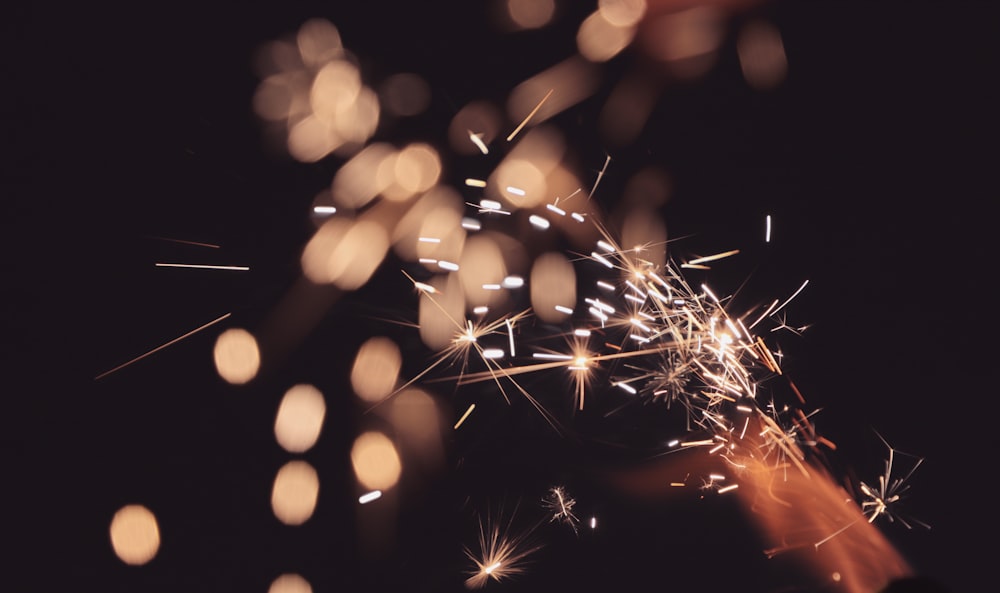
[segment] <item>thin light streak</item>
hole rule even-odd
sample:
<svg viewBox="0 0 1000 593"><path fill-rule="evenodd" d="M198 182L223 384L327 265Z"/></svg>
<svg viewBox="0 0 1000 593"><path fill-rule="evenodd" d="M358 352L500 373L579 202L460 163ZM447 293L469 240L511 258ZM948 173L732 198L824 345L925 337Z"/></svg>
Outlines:
<svg viewBox="0 0 1000 593"><path fill-rule="evenodd" d="M331 215L336 213L337 211L336 207L332 206L313 206L313 213L321 215Z"/></svg>
<svg viewBox="0 0 1000 593"><path fill-rule="evenodd" d="M94 380L98 380L143 359L180 341L230 317L232 313L227 313L205 324L151 350L118 366L96 376Z"/></svg>
<svg viewBox="0 0 1000 593"><path fill-rule="evenodd" d="M219 265L197 264L175 263L170 263L156 262L155 267L176 268L203 269L237 271L248 271L251 269L247 266Z"/></svg>
<svg viewBox="0 0 1000 593"><path fill-rule="evenodd" d="M467 409L453 427L454 430L457 430L465 421L473 411L475 408L475 403L469 405Z"/></svg>
<svg viewBox="0 0 1000 593"><path fill-rule="evenodd" d="M771 215L766 215L765 243L769 243L771 239L771 235L772 223Z"/></svg>
<svg viewBox="0 0 1000 593"><path fill-rule="evenodd" d="M606 155L606 159L602 168L599 172L597 176L596 180L588 196L588 201L592 198L597 188L607 169L611 159L610 155Z"/></svg>
<svg viewBox="0 0 1000 593"><path fill-rule="evenodd" d="M148 237L157 240L171 242L208 248L217 249L221 248L220 245L194 241L179 239L156 236L150 236Z"/></svg>
<svg viewBox="0 0 1000 593"><path fill-rule="evenodd" d="M702 264L732 256L739 253L741 251L737 249L702 257L686 262L689 265L695 265Z"/></svg>
<svg viewBox="0 0 1000 593"><path fill-rule="evenodd" d="M532 110L510 134L506 139L509 142L524 128L531 119L540 109L553 93L554 89L550 89L537 105Z"/></svg>
<svg viewBox="0 0 1000 593"><path fill-rule="evenodd" d="M486 181L480 179L470 178L466 178L465 181L465 185L470 187L485 188L487 185Z"/></svg>

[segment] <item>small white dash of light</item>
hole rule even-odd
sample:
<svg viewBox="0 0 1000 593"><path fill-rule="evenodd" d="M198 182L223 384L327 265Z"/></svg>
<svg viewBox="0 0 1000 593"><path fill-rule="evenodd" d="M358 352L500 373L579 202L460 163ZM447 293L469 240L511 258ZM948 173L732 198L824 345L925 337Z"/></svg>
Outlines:
<svg viewBox="0 0 1000 593"><path fill-rule="evenodd" d="M581 223L585 221L585 220L584 216L578 213L575 212L571 214L571 217Z"/></svg>
<svg viewBox="0 0 1000 593"><path fill-rule="evenodd" d="M767 214L766 220L765 242L770 242L771 234L771 216Z"/></svg>
<svg viewBox="0 0 1000 593"><path fill-rule="evenodd" d="M531 215L529 218L529 222L533 225L541 229L548 229L550 225L549 221L542 217L537 215Z"/></svg>
<svg viewBox="0 0 1000 593"><path fill-rule="evenodd" d="M477 179L473 178L467 178L465 181L465 185L470 187L474 187L485 188L487 184L484 180Z"/></svg>
<svg viewBox="0 0 1000 593"><path fill-rule="evenodd" d="M614 268L613 264L601 255L596 252L592 252L591 255L592 258L608 268Z"/></svg>
<svg viewBox="0 0 1000 593"><path fill-rule="evenodd" d="M502 205L500 202L493 200L486 199L482 199L480 202L480 207L485 210L500 210Z"/></svg>
<svg viewBox="0 0 1000 593"><path fill-rule="evenodd" d="M336 207L332 206L314 206L313 211L315 214L326 215L331 215L336 213Z"/></svg>
<svg viewBox="0 0 1000 593"><path fill-rule="evenodd" d="M559 305L554 306L554 307L556 311L569 315L573 314L573 309L565 306Z"/></svg>
<svg viewBox="0 0 1000 593"><path fill-rule="evenodd" d="M498 359L503 358L505 353L504 350L496 348L491 348L487 349L484 349L482 354L483 358L488 359Z"/></svg>
<svg viewBox="0 0 1000 593"><path fill-rule="evenodd" d="M600 248L610 253L615 251L614 247L608 243L602 240L598 240L597 244Z"/></svg>
<svg viewBox="0 0 1000 593"><path fill-rule="evenodd" d="M449 271L459 271L459 265L455 263L443 260L438 260L437 264L440 268Z"/></svg>
<svg viewBox="0 0 1000 593"><path fill-rule="evenodd" d="M438 244L442 243L440 238L430 237L419 237L417 242L428 243Z"/></svg>
<svg viewBox="0 0 1000 593"><path fill-rule="evenodd" d="M578 329L574 330L574 335L581 337L588 337L591 335L591 331L586 329Z"/></svg>
<svg viewBox="0 0 1000 593"><path fill-rule="evenodd" d="M596 517L591 517L590 522L589 524L591 529L596 529L597 524L597 520Z"/></svg>
<svg viewBox="0 0 1000 593"><path fill-rule="evenodd" d="M609 290L613 291L615 288L612 284L602 281L597 281L597 286L605 290Z"/></svg>
<svg viewBox="0 0 1000 593"><path fill-rule="evenodd" d="M617 383L618 387L633 395L637 393L637 390L633 387L632 386L625 383Z"/></svg>
<svg viewBox="0 0 1000 593"><path fill-rule="evenodd" d="M475 146L479 149L481 153L485 155L489 153L488 148L482 139L483 133L475 133L468 131L470 140L472 141Z"/></svg>
<svg viewBox="0 0 1000 593"><path fill-rule="evenodd" d="M503 287L510 289L515 288L521 288L524 284L524 280L521 276L512 275L506 277L502 282Z"/></svg>
<svg viewBox="0 0 1000 593"><path fill-rule="evenodd" d="M505 188L507 192L519 196L525 196L526 194L525 190L513 186L509 186Z"/></svg>
<svg viewBox="0 0 1000 593"><path fill-rule="evenodd" d="M378 499L382 496L382 492L379 490L374 490L359 497L359 504L366 504L373 501Z"/></svg>
<svg viewBox="0 0 1000 593"><path fill-rule="evenodd" d="M553 204L547 204L546 207L548 210L553 212L561 216L565 216L566 212L560 208L559 208Z"/></svg>
<svg viewBox="0 0 1000 593"><path fill-rule="evenodd" d="M461 224L462 228L472 231L479 231L481 228L481 221L467 217L462 219Z"/></svg>
<svg viewBox="0 0 1000 593"><path fill-rule="evenodd" d="M489 307L487 306L478 306L473 309L473 313L476 314L480 315L485 314L489 311Z"/></svg>
<svg viewBox="0 0 1000 593"><path fill-rule="evenodd" d="M499 290L502 288L500 284L485 284L481 286L485 290Z"/></svg>

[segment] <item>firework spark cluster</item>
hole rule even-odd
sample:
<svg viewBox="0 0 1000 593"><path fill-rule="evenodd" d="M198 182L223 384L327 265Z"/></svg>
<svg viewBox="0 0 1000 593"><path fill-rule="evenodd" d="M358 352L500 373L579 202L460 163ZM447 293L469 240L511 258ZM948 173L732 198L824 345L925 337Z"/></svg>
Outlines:
<svg viewBox="0 0 1000 593"><path fill-rule="evenodd" d="M461 109L449 129L457 152L481 157L458 187L448 185L442 157L430 144L376 141L382 105L423 89L414 75L397 76L382 98L369 86L333 24L315 19L303 25L294 40L274 43L264 54L263 79L254 101L259 116L277 125L289 154L306 163L332 157L343 159L329 187L317 197L311 215L318 228L303 250L301 264L305 282L348 291L362 288L394 254L412 291L404 294L400 308L418 307L414 325L427 351L404 353L389 339L375 336L359 349L350 381L357 397L393 425L397 439L373 430L360 434L351 453L362 505L391 505L411 444L427 459L438 456L445 432L471 430L470 418L485 413L463 393L474 385L487 386L506 404L525 400L556 435L572 430L575 418L596 406L606 418L660 409L668 411L657 456L679 453L710 460L664 482L666 486L712 495L745 496L753 507L765 490L773 503L790 506L774 486L828 477L824 458L837 447L815 429L813 408L786 373L775 336L803 331L787 323L790 305L806 286L757 306L739 308L733 295L690 280L735 257L740 249L681 259L668 252L666 234L650 209L632 211L622 224L612 224L600 206L601 182L614 160L592 163L590 176L577 174L565 139L545 121L583 96L569 79L539 79L502 134L498 111L474 102ZM598 516L582 512L570 490L556 480L533 504L544 518L525 528L515 524L515 514L480 510L477 540L464 548L469 565L465 586L476 589L521 574L542 544L533 534L544 523L564 526L574 534L597 527ZM908 526L924 523L906 518L896 509L920 460L902 478L892 475L896 451L890 446L884 472L873 486L864 481L831 490L852 511L784 541L777 551L803 546L817 548L881 518ZM297 386L299 396L286 395L276 426L292 426L277 438L289 453L302 453L316 442L325 409L321 393L309 386ZM309 520L316 503L319 477L306 462L294 459L276 477L273 501L276 516L292 526ZM222 378L235 385L256 377L261 357L256 338L245 330L230 329L220 337L214 357ZM428 422L440 409L427 393L443 383L451 386L453 417L444 423ZM412 376L401 377L402 358L430 358L430 362ZM283 492L296 502L307 489L309 501L290 510L278 499ZM420 107L409 103L395 108L398 114L416 114ZM127 363L128 365L195 332L191 332ZM434 411L416 421L410 415L428 408ZM199 331L227 318L228 314L195 330ZM309 425L305 438L297 425ZM535 388L546 384L544 397Z"/></svg>

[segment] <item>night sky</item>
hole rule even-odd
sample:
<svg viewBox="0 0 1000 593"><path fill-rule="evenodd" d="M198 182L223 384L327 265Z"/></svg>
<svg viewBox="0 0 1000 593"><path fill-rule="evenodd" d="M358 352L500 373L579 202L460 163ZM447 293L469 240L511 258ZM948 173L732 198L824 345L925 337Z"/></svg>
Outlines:
<svg viewBox="0 0 1000 593"><path fill-rule="evenodd" d="M108 591L266 591L278 574L297 572L317 591L461 591L477 508L515 507L526 524L549 485L566 484L582 517L599 516L599 529L573 531L546 522L535 533L543 546L524 575L486 590L813 591L794 563L764 557L758 537L734 503L694 492L653 503L636 501L601 480L607 469L642 465L662 410L623 424L633 449L602 446L608 427L584 414L574 438L556 438L524 403L507 406L480 386L472 395L484 403L461 432L448 429L446 470L421 474L398 503L394 541L381 553L367 553L356 534L378 515L377 503L360 508L348 453L354 436L373 421L354 400L347 380L354 354L368 335L390 335L400 342L410 375L432 359L411 329L390 321L414 321L418 301L391 257L364 288L338 297L296 349L247 387L222 382L212 365L212 343L223 327L260 327L300 276L299 255L314 229L309 209L344 159L299 164L276 147L250 104L258 82L253 59L264 43L291 34L310 17L334 22L370 85L402 71L420 74L432 88L429 109L416 117L382 121L374 139L400 144L419 140L441 148L445 181L460 186L471 159L449 155L445 130L456 110L474 99L502 103L520 81L575 53L575 31L594 3L561 2L553 24L538 31L503 32L485 2L307 2L293 7L260 2L236 9L180 4L109 6L22 5L3 21L3 252L5 273L2 357L6 384L0 416L5 590L53 591L70 587ZM815 409L818 430L837 444L836 462L847 474L875 480L886 453L878 433L899 450L924 458L903 507L933 529L877 523L917 572L957 592L996 588L989 552L996 529L993 440L995 417L993 203L988 115L994 115L995 29L985 3L800 3L780 1L734 12L717 61L705 75L688 81L648 78L664 87L644 131L627 146L608 146L593 124L615 82L647 57L632 47L604 66L598 93L552 120L567 136L586 184L612 158L595 198L609 212L630 176L651 165L668 173L673 191L662 211L676 257L740 249L739 257L695 278L752 303L786 296L810 280L787 314L805 333L780 337L785 367ZM326 395L327 415L319 443L305 454L288 454L273 439L274 412L285 388L311 382ZM774 90L755 91L741 78L734 33L749 18L763 18L780 29L788 62L787 78ZM274 473L290 459L306 459L320 473L321 491L315 515L302 527L281 525L268 502ZM164 543L146 566L123 565L111 548L107 527L117 508L139 502L155 512ZM218 244L213 263L249 265L248 274L159 269L153 262L205 259L205 250L156 238L173 237ZM99 380L93 377L226 313L232 318ZM767 214L775 224L772 243L761 241Z"/></svg>

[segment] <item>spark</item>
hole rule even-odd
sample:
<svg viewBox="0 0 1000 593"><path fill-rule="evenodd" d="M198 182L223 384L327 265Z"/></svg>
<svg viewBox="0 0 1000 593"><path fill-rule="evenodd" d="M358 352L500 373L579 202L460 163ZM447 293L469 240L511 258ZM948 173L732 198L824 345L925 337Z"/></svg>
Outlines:
<svg viewBox="0 0 1000 593"><path fill-rule="evenodd" d="M908 529L912 528L911 522L930 529L929 525L919 520L904 517L895 508L899 502L905 495L909 489L909 479L922 463L923 459L896 450L880 435L876 433L879 438L888 449L888 456L884 465L884 471L878 478L878 487L873 487L864 482L860 482L860 489L863 495L861 502L861 508L869 523L874 522L878 517L883 516L890 522L897 521ZM893 477L895 457L897 453L915 459L914 463L907 473L901 477Z"/></svg>
<svg viewBox="0 0 1000 593"><path fill-rule="evenodd" d="M454 430L457 430L465 421L473 411L476 408L474 403L469 405L469 406L465 412L456 423L453 427Z"/></svg>
<svg viewBox="0 0 1000 593"><path fill-rule="evenodd" d="M337 211L336 207L332 206L313 206L313 213L321 215L331 215L336 213Z"/></svg>
<svg viewBox="0 0 1000 593"><path fill-rule="evenodd" d="M551 514L550 522L559 522L567 525L577 532L577 523L580 521L572 511L577 502L568 494L563 486L552 486L542 501L543 507Z"/></svg>
<svg viewBox="0 0 1000 593"><path fill-rule="evenodd" d="M359 497L359 504L366 504L382 497L382 493L380 490L373 490Z"/></svg>
<svg viewBox="0 0 1000 593"><path fill-rule="evenodd" d="M96 376L94 380L98 380L160 351L211 326L216 324L231 316L231 313L227 313L205 324L155 348L141 355Z"/></svg>
<svg viewBox="0 0 1000 593"><path fill-rule="evenodd" d="M483 155L487 155L489 152L487 145L482 141L483 133L474 133L470 130L468 130L468 134L470 139L474 145L478 148Z"/></svg>
<svg viewBox="0 0 1000 593"><path fill-rule="evenodd" d="M702 264L732 256L737 254L741 251L737 249L708 256L700 257L682 264L682 267L687 267L698 266Z"/></svg>
<svg viewBox="0 0 1000 593"><path fill-rule="evenodd" d="M606 171L611 160L610 155L606 155L606 159L601 169L598 174L595 182L588 196L588 201L592 198L598 186Z"/></svg>
<svg viewBox="0 0 1000 593"><path fill-rule="evenodd" d="M772 223L771 215L766 215L765 234L765 243L769 243L771 239L771 235Z"/></svg>
<svg viewBox="0 0 1000 593"><path fill-rule="evenodd" d="M218 249L222 246L215 244L172 238L154 236L150 236L149 238L157 240L177 243L195 246Z"/></svg>
<svg viewBox="0 0 1000 593"><path fill-rule="evenodd" d="M465 582L465 586L470 589L482 588L492 579L498 582L524 573L526 569L526 559L542 547L530 540L533 529L522 531L514 531L513 524L517 509L504 523L502 510L495 516L488 516L480 519L479 525L478 546L476 550L466 547L465 554L475 567Z"/></svg>
<svg viewBox="0 0 1000 593"><path fill-rule="evenodd" d="M247 266L223 265L193 264L181 263L166 263L159 262L155 263L155 267L178 268L203 269L237 271L248 271L251 269Z"/></svg>
<svg viewBox="0 0 1000 593"><path fill-rule="evenodd" d="M535 107L528 114L512 132L507 136L506 140L509 142L524 128L531 119L540 109L553 93L554 89L550 89Z"/></svg>

